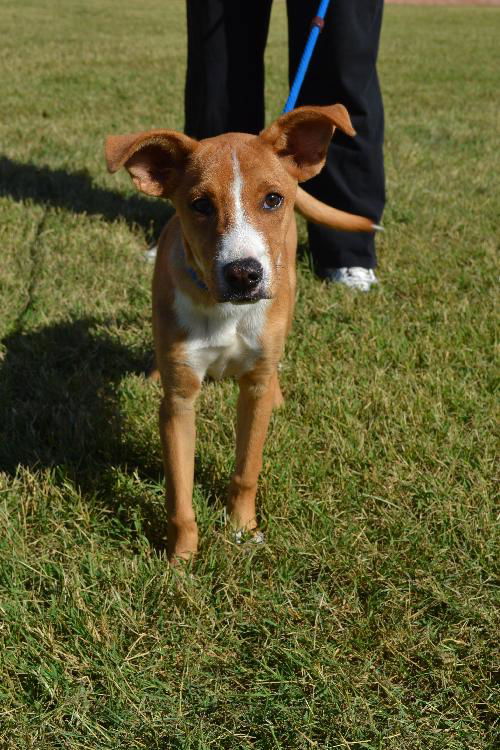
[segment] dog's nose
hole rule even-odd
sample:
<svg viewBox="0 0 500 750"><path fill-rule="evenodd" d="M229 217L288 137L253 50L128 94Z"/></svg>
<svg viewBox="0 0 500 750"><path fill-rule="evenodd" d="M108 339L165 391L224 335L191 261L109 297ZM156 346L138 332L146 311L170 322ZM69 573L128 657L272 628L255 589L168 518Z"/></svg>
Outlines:
<svg viewBox="0 0 500 750"><path fill-rule="evenodd" d="M257 287L263 277L263 269L260 263L254 258L248 258L240 260L234 261L225 265L223 271L224 277L228 285L232 291L240 293L250 292Z"/></svg>

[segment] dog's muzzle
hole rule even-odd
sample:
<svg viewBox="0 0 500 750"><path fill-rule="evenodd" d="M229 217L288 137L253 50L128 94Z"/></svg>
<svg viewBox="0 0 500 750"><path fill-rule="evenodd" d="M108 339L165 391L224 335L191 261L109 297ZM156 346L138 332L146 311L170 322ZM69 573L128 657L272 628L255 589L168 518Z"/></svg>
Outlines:
<svg viewBox="0 0 500 750"><path fill-rule="evenodd" d="M228 263L223 267L222 272L225 287L224 294L224 301L239 302L249 302L258 300L266 296L263 289L263 284L264 270L259 261L254 258L244 258Z"/></svg>

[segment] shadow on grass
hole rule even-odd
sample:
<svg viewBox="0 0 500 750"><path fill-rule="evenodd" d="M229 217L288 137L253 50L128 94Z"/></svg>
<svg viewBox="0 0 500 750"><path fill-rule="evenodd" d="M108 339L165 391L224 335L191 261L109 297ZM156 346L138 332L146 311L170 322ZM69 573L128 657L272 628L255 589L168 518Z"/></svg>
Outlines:
<svg viewBox="0 0 500 750"><path fill-rule="evenodd" d="M134 351L122 344L115 335L108 331L102 321L83 319L55 324L35 332L16 332L4 339L5 354L0 364L0 470L14 477L21 466L31 469L55 468L64 477L74 482L84 495L92 495L113 512L120 514L128 521L127 505L115 490L113 467L159 480L162 466L156 461L145 465L133 440L129 441L120 410L118 387L120 381L128 373L142 374L150 363L150 352ZM144 527L157 527L158 523L148 523L153 512L151 508L141 506L140 512L145 521ZM157 529L150 540L155 545L155 536L161 532Z"/></svg>
<svg viewBox="0 0 500 750"><path fill-rule="evenodd" d="M0 196L6 196L18 201L30 199L40 204L61 207L75 213L99 215L109 221L123 217L130 226L141 225L149 240L156 238L167 221L173 214L173 209L168 203L135 195L130 197L125 197L120 193L95 186L87 173L83 171L73 173L34 164L17 162L5 156L0 156Z"/></svg>
<svg viewBox="0 0 500 750"><path fill-rule="evenodd" d="M132 434L121 406L119 383L128 373L143 375L151 363L151 351L134 350L120 342L118 334L108 330L104 321L89 318L53 324L34 332L15 332L2 341L6 353L0 363L0 470L14 477L21 466L33 470L52 468L65 480L69 480L88 498L94 498L135 533L134 517L140 516L142 531L155 549L163 550L165 546L165 526L157 496L152 501L142 492L143 482L157 485L164 480L159 451L152 451L139 436ZM228 477L216 476L215 468L205 462L196 461L196 481L209 488L209 505L219 504L226 491Z"/></svg>

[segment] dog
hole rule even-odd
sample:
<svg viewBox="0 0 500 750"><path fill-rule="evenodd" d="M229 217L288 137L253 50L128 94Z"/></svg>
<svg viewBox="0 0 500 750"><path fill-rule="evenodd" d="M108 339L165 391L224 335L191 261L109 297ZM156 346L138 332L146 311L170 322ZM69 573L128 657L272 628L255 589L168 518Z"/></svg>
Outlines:
<svg viewBox="0 0 500 750"><path fill-rule="evenodd" d="M255 501L264 443L272 410L283 403L278 377L278 366L292 322L296 284L295 260L297 239L294 208L309 220L342 230L371 232L377 229L370 219L338 211L309 196L297 184L317 175L324 164L329 144L336 127L352 137L355 133L346 109L340 104L329 106L305 106L284 114L258 135L230 133L198 141L176 131L160 130L107 137L105 151L108 170L112 173L125 166L139 191L171 200L177 212L163 230L159 241L153 281L153 326L156 362L163 388L159 419L166 484L168 555L171 562L193 558L197 551L198 533L192 502L195 446L195 402L205 377L234 376L239 384L235 470L229 485L227 512L234 530L259 540Z"/></svg>

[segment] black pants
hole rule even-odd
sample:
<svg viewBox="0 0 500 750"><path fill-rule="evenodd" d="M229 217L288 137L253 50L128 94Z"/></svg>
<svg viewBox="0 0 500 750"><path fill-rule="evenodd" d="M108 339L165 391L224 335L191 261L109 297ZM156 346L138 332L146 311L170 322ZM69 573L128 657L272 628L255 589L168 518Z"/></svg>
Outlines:
<svg viewBox="0 0 500 750"><path fill-rule="evenodd" d="M376 69L376 63L382 18L383 0L332 0L296 106L307 104L324 105L341 102L348 108L357 137L351 138L337 131L330 146L326 165L320 174L304 184L306 190L321 200L340 209L367 216L379 222L385 203L383 155L383 106ZM188 60L185 102L185 131L197 139L226 132L243 132L258 133L264 126L264 52L268 31L272 0L187 0L188 38ZM308 225L310 248L317 272L321 274L328 268L355 266L372 268L376 265L374 237L366 234L340 232L313 225ZM290 80L294 76L318 5L317 0L287 0Z"/></svg>

